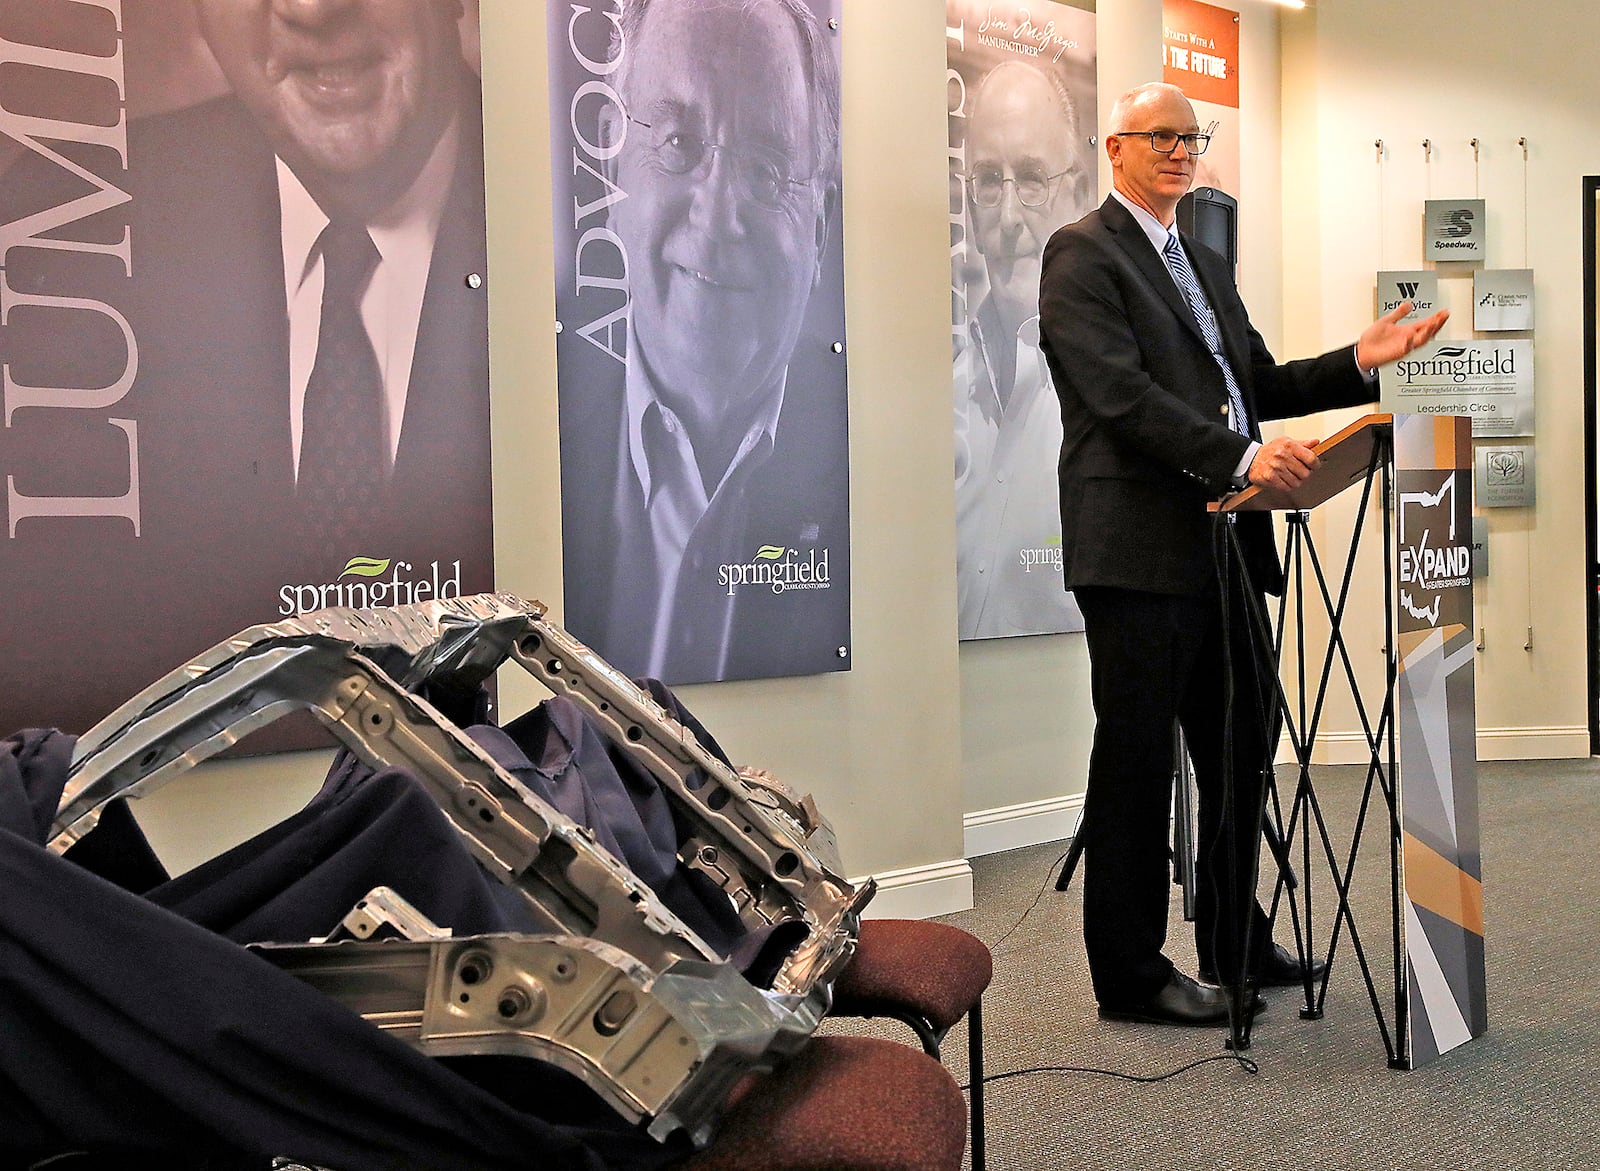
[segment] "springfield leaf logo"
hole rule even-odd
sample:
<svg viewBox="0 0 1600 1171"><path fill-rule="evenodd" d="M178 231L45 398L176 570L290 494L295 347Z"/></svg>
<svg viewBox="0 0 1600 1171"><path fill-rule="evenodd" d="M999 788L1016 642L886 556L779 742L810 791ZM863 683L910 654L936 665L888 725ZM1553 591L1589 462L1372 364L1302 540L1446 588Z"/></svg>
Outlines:
<svg viewBox="0 0 1600 1171"><path fill-rule="evenodd" d="M776 594L799 589L828 589L831 585L829 574L829 549L811 548L803 554L798 549L771 544L761 544L747 562L726 563L719 566L717 581L730 597L742 587L764 586Z"/></svg>
<svg viewBox="0 0 1600 1171"><path fill-rule="evenodd" d="M459 559L444 565L435 560L425 569L403 560L358 556L348 559L335 582L282 585L279 590L279 614L285 617L330 606L345 606L359 608L408 604L461 596L461 567Z"/></svg>
<svg viewBox="0 0 1600 1171"><path fill-rule="evenodd" d="M365 577L379 577L388 571L391 564L391 559L379 559L367 557L354 557L349 560L340 574L340 578L354 575Z"/></svg>
<svg viewBox="0 0 1600 1171"><path fill-rule="evenodd" d="M1464 356L1469 351L1464 347L1441 347L1436 351L1437 356L1451 358Z"/></svg>

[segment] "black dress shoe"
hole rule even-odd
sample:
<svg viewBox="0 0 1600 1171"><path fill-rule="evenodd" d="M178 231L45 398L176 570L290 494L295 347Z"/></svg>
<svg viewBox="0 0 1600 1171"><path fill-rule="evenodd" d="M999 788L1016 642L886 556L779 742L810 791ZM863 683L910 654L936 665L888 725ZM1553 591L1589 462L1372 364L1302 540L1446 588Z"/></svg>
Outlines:
<svg viewBox="0 0 1600 1171"><path fill-rule="evenodd" d="M1098 1012L1101 1019L1130 1021L1187 1026L1207 1026L1226 1023L1228 1016L1228 995L1221 989L1203 985L1174 969L1167 983L1143 1004L1124 1008L1100 1004Z"/></svg>
<svg viewBox="0 0 1600 1171"><path fill-rule="evenodd" d="M1306 970L1293 955L1280 945L1274 944L1265 956L1254 974L1254 981L1258 987L1285 987L1304 986ZM1310 977L1313 982L1320 981L1327 969L1326 960L1316 959L1310 963ZM1213 969L1203 966L1199 970L1201 980L1210 983L1217 983L1217 974Z"/></svg>

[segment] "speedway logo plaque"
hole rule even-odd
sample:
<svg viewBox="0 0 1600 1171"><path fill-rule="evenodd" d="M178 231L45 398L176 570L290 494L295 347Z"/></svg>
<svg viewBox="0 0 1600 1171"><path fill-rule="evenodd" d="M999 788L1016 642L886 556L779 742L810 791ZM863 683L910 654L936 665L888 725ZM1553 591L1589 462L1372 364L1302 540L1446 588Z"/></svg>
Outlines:
<svg viewBox="0 0 1600 1171"><path fill-rule="evenodd" d="M1484 260L1486 252L1485 232L1486 222L1485 201L1481 199L1425 201L1424 247L1426 260L1455 262Z"/></svg>

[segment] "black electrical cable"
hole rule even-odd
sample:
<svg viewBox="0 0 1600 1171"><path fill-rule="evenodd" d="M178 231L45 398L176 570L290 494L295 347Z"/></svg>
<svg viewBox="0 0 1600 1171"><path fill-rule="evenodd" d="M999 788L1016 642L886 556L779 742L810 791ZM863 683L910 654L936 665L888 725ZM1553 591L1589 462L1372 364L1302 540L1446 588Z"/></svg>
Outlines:
<svg viewBox="0 0 1600 1171"><path fill-rule="evenodd" d="M1022 915L994 943L989 945L991 953L997 952L1002 944L1017 930L1039 904L1057 868L1061 866L1070 851L1063 852L1051 865L1032 902Z"/></svg>
<svg viewBox="0 0 1600 1171"><path fill-rule="evenodd" d="M1151 1075L1139 1075L1094 1067L1044 1065L987 1075L982 1080L983 1084L1043 1073L1060 1073L1102 1076L1143 1084L1159 1083L1212 1063L1233 1062L1250 1075L1259 1075L1259 1066L1252 1060L1235 1050L1198 1059L1163 1073ZM964 1092L971 1090L969 1084L962 1084L960 1088Z"/></svg>
<svg viewBox="0 0 1600 1171"><path fill-rule="evenodd" d="M1039 1073L1072 1073L1106 1077L1138 1083L1159 1083L1210 1063L1221 1062L1234 1062L1248 1074L1259 1075L1259 1066L1240 1051L1230 1048L1227 1052L1196 1060L1161 1074L1151 1075L1139 1075L1116 1070L1085 1066L1045 1065L1024 1068L985 1076L982 1080L983 1084ZM1067 852L1063 852L1049 867L1038 891L1027 909L994 943L989 945L992 954L998 954L1000 945L1016 932L1038 906L1056 870L1066 858ZM964 1083L959 1087L964 1092L970 1092L970 1084Z"/></svg>

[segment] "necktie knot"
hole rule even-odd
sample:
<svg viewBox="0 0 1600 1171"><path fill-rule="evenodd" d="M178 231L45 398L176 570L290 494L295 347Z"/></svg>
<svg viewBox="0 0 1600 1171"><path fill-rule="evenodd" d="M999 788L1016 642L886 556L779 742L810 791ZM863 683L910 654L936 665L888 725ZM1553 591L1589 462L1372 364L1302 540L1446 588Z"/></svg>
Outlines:
<svg viewBox="0 0 1600 1171"><path fill-rule="evenodd" d="M319 238L319 247L324 263L324 299L357 299L379 261L379 253L364 224L359 221L336 219L330 221Z"/></svg>

